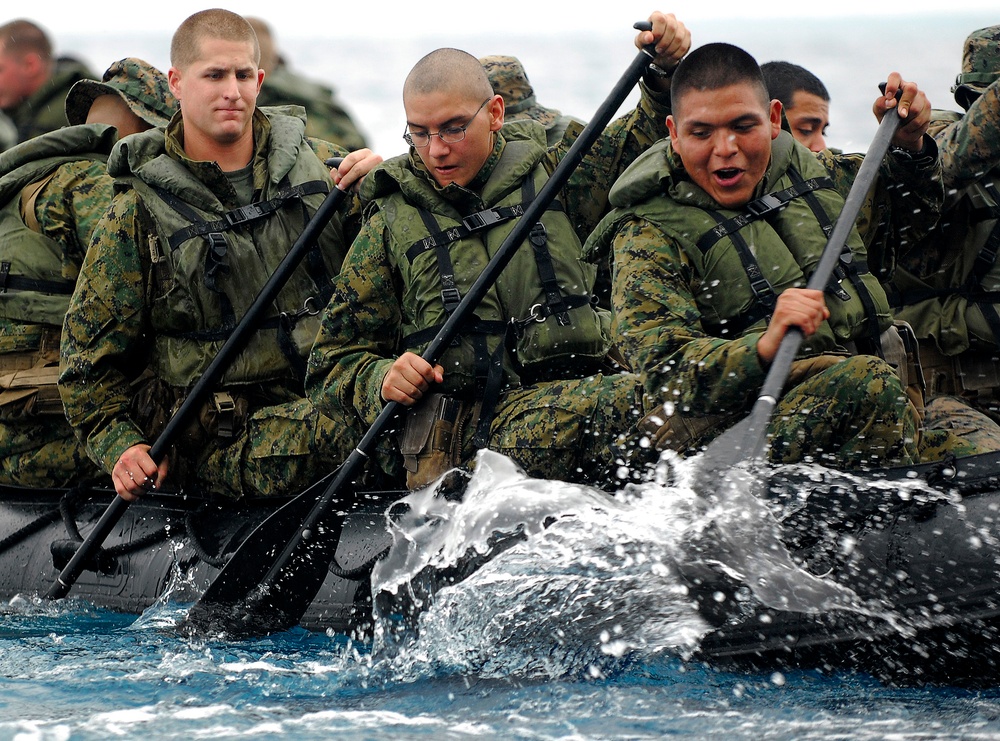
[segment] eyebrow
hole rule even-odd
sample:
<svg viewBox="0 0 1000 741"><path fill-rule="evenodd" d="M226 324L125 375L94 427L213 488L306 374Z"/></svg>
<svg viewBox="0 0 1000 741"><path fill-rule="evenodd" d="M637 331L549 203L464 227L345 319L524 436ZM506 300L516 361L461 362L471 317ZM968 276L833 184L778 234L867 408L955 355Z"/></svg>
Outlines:
<svg viewBox="0 0 1000 741"><path fill-rule="evenodd" d="M465 120L469 117L465 116L455 116L437 125L439 130ZM408 129L416 128L428 130L431 128L426 125L412 122L407 120L406 124Z"/></svg>
<svg viewBox="0 0 1000 741"><path fill-rule="evenodd" d="M682 122L681 127L687 129L701 127L717 128L724 127L729 127L745 123L761 123L764 119L760 116L753 113L747 113L738 116L721 124L722 125L713 123L695 120L687 121Z"/></svg>

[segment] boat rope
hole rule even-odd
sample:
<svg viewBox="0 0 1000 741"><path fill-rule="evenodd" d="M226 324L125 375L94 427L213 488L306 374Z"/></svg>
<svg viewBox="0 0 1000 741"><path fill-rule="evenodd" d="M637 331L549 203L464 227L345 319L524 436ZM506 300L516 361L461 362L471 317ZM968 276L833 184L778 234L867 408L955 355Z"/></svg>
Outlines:
<svg viewBox="0 0 1000 741"><path fill-rule="evenodd" d="M367 561L358 566L351 569L345 569L340 566L334 558L329 567L329 572L342 579L355 581L368 576L371 572L377 562L385 558L389 552L390 548L386 547L385 549Z"/></svg>
<svg viewBox="0 0 1000 741"><path fill-rule="evenodd" d="M199 559L208 565L219 569L223 568L232 554L219 554L214 556L208 553L197 534L195 530L195 515L203 513L204 507L201 507L197 513L193 511L188 513L185 519L185 526L189 541Z"/></svg>

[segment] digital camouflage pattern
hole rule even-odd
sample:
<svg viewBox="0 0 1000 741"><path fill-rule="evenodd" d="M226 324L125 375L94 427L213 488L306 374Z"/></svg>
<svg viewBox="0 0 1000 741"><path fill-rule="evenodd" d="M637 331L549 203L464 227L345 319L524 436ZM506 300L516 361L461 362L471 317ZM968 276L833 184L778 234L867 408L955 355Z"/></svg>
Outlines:
<svg viewBox="0 0 1000 741"><path fill-rule="evenodd" d="M761 333L755 330L729 341L706 333L693 291L698 279L681 243L648 222L633 217L624 221L613 237L613 293L615 331L633 368L642 374L652 408L668 402L670 411L695 418L718 415L723 417L748 413L766 376L755 349ZM907 463L919 457L916 414L892 370L883 360L859 356L808 376L784 396L774 416L771 432L775 434L772 458L788 461L817 450L827 461L846 467ZM937 159L888 156L857 224L869 251L869 267L877 276L892 268L900 243L912 244L932 226L942 198ZM860 157L822 153L818 156L845 197L860 165ZM672 167L683 168L678 158L672 158ZM852 439L862 433L867 443ZM955 440L956 449L968 450Z"/></svg>
<svg viewBox="0 0 1000 741"><path fill-rule="evenodd" d="M1000 77L1000 56L997 46L1000 41L1000 26L989 26L974 31L964 41L961 71L956 78L956 83L952 90L956 100L963 108L968 109L972 101L985 92L986 88Z"/></svg>
<svg viewBox="0 0 1000 741"><path fill-rule="evenodd" d="M4 111L17 128L19 142L23 142L36 136L68 125L65 109L65 101L70 89L78 80L97 78L83 63L71 58L60 58L56 63L53 75L40 89L15 107Z"/></svg>
<svg viewBox="0 0 1000 741"><path fill-rule="evenodd" d="M948 194L938 227L901 261L893 280L898 315L911 324L919 340L929 395L956 394L999 419L1000 383L996 373L999 340L993 319L1000 306L992 297L1000 287L1000 265L990 257L992 234L998 227L1000 170L1000 25L974 31L965 42L961 72L955 88L956 100L967 109L965 115L952 111L934 110L930 130L939 147Z"/></svg>
<svg viewBox="0 0 1000 741"><path fill-rule="evenodd" d="M70 89L65 102L66 116L71 126L85 123L94 100L101 95L118 95L135 115L153 127L165 127L178 109L178 103L170 91L168 77L149 63L137 58L126 58L115 62L105 71L101 81L87 79L76 82Z"/></svg>
<svg viewBox="0 0 1000 741"><path fill-rule="evenodd" d="M398 253L381 213L375 211L361 229L334 284L334 294L325 312L310 360L306 391L321 411L335 419L355 415L364 426L372 424L384 406L380 393L383 376L400 352L398 336L403 317L401 275L390 256ZM612 441L636 420L639 410L631 412L635 391L633 377L599 376L589 380L557 381L507 392L491 428L490 447L498 445L531 468L537 463L546 476L571 480L585 479L611 463L606 459L589 459L590 455L607 455ZM643 85L639 107L611 123L574 173L560 197L581 244L607 209L607 194L616 177L646 148L666 134L665 118L669 110L666 96L657 96ZM588 434L591 419L598 439L584 443L579 454L548 457L538 452L556 442ZM496 148L476 180L484 182L498 161L504 140L501 129ZM552 170L568 149L561 144L543 156ZM429 178L415 154L408 155L412 169L418 176ZM479 200L469 189L458 189L470 205ZM387 458L397 467L399 449L390 450ZM556 431L560 422L574 423L569 429Z"/></svg>
<svg viewBox="0 0 1000 741"><path fill-rule="evenodd" d="M148 243L159 238L148 232L136 213L136 191L129 189L117 195L98 226L67 315L63 338L60 390L70 422L87 443L89 454L108 472L128 446L152 442L157 420L169 415L174 397L165 397L155 386L137 394L132 385L145 369L149 337L157 328L149 325L147 310L154 280ZM245 406L247 420L231 440L196 429L185 450L193 454L170 460L175 471L171 485L194 485L213 493L234 497L291 493L338 466L356 443L357 430L350 419L326 420L305 400L301 380L229 389ZM194 162L184 157L181 144L182 122L178 117L166 131L167 152L222 197L229 209L238 206L232 186L215 163ZM254 116L254 137L257 144L253 171L258 188L267 174L266 162L271 144L266 117ZM345 154L342 148L310 139L308 144L321 160ZM248 286L244 289L255 294L261 286ZM299 235L288 234L289 246Z"/></svg>
<svg viewBox="0 0 1000 741"><path fill-rule="evenodd" d="M20 416L16 403L13 411L0 410L0 483L28 486L65 486L97 476L98 470L90 460L65 419L60 416ZM68 279L76 278L94 228L110 202L113 184L102 161L80 160L61 165L36 198L35 214L43 234L56 241L63 249L63 276ZM49 344L53 351L49 362L56 363L58 340L51 337L53 331L40 324L24 324L0 318L0 368L14 369L9 363L30 353L33 358ZM31 147L34 140L19 146Z"/></svg>
<svg viewBox="0 0 1000 741"><path fill-rule="evenodd" d="M550 146L555 145L566 133L571 123L584 124L579 119L561 114L558 110L539 105L522 63L516 57L504 55L491 55L479 59L489 79L494 92L503 97L505 106L504 120L518 120L528 118L536 121L546 128L547 141ZM580 129L574 127L573 131L578 134Z"/></svg>

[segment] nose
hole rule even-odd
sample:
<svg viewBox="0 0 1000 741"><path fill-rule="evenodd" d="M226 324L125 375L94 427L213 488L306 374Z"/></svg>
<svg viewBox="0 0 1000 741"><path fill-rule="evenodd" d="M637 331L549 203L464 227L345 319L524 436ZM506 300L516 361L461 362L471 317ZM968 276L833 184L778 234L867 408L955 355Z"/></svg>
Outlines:
<svg viewBox="0 0 1000 741"><path fill-rule="evenodd" d="M238 80L235 75L229 75L226 79L223 89L223 95L228 99L233 100L237 100L241 97Z"/></svg>
<svg viewBox="0 0 1000 741"><path fill-rule="evenodd" d="M827 148L824 136L820 133L818 133L811 138L809 145L810 150L815 153L821 152Z"/></svg>
<svg viewBox="0 0 1000 741"><path fill-rule="evenodd" d="M720 128L713 134L712 144L713 154L719 157L729 157L737 152L736 137L732 132L724 128Z"/></svg>
<svg viewBox="0 0 1000 741"><path fill-rule="evenodd" d="M428 152L430 156L435 157L443 156L450 152L451 145L443 141L439 135L431 135L428 147Z"/></svg>

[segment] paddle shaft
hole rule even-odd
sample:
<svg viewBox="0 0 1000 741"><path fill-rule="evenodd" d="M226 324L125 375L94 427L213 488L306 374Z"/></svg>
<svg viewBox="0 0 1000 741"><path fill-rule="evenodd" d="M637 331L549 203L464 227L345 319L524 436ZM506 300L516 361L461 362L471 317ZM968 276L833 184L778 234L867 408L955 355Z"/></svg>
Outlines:
<svg viewBox="0 0 1000 741"><path fill-rule="evenodd" d="M333 187L270 277L209 365L168 422L149 450L150 457L157 463L164 457L178 434L185 428L232 362L246 346L257 326L294 272L338 210L346 195L345 191ZM66 596L92 556L97 551L128 508L130 502L117 495L97 523L60 573L56 581L46 594L46 599L58 599Z"/></svg>
<svg viewBox="0 0 1000 741"><path fill-rule="evenodd" d="M824 290L831 278L869 190L877 177L878 171L901 121L896 108L886 111L861 165L815 270L807 284L808 289ZM756 459L762 456L766 443L766 429L791 370L792 364L803 340L803 332L794 326L784 336L769 369L760 393L748 418L749 422L741 449L747 459Z"/></svg>
<svg viewBox="0 0 1000 741"><path fill-rule="evenodd" d="M354 450L337 470L295 498L313 497L316 490L321 492L308 512L265 573L258 579L251 578L252 571L263 569L262 559L274 558L276 551L258 552L259 539L273 539L280 528L265 522L247 538L189 614L189 620L200 612L209 614L212 605L240 606L248 611L250 594L269 595L271 610L282 610L288 627L297 623L327 574L327 564L315 569L315 554L302 554L302 549L313 549L317 553L327 552L331 559L340 535L342 516L327 518L340 492L362 471L364 464L389 426L407 408L392 400L382 410ZM466 323L540 218L608 124L655 56L655 48L648 46L640 51L533 200L421 356L432 365L436 364ZM291 581L294 567L313 568L308 577L300 578L295 591L282 589L282 579ZM303 505L294 500L285 506L291 513ZM254 558L243 558L241 552L254 551ZM637 29L648 30L649 26L636 25Z"/></svg>

